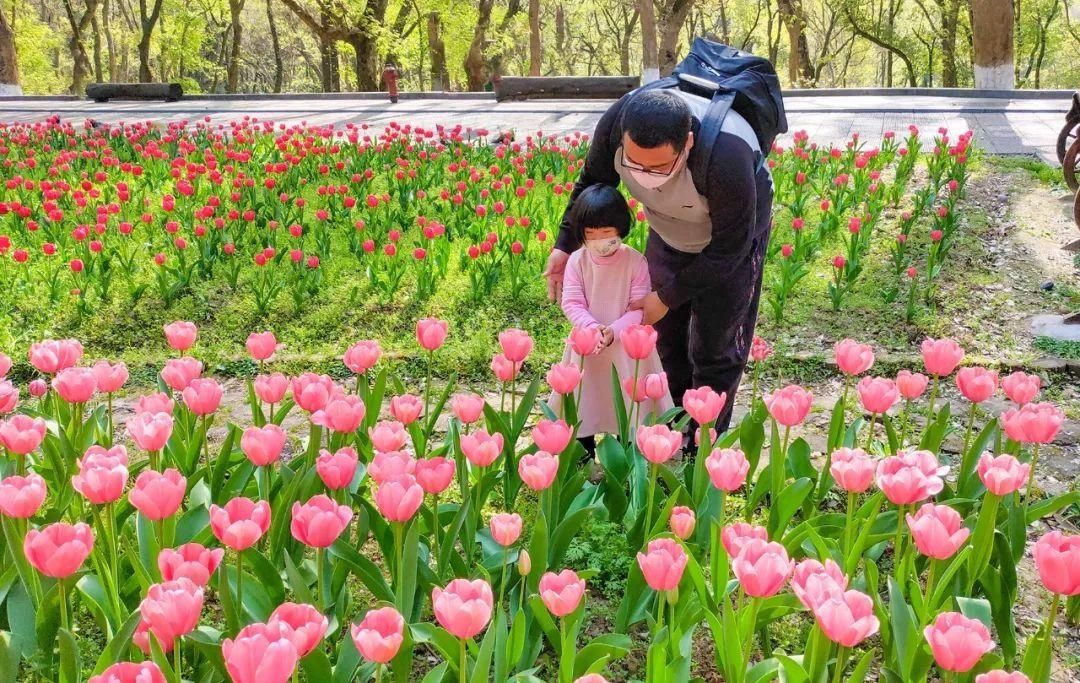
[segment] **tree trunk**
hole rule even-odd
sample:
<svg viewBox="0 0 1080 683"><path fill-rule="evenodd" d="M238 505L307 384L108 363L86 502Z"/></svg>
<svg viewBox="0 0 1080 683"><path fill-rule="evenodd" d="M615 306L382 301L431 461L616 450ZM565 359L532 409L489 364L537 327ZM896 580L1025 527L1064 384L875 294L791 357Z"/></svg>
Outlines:
<svg viewBox="0 0 1080 683"><path fill-rule="evenodd" d="M280 44L275 17L272 8L272 0L266 0L266 10L272 44L274 63L273 93L282 93L284 73Z"/></svg>
<svg viewBox="0 0 1080 683"><path fill-rule="evenodd" d="M73 62L70 92L76 95L83 95L86 83L93 71L93 65L83 42L83 36L90 27L97 8L97 0L87 0L82 15L77 17L71 0L64 0L63 4L71 29L68 45Z"/></svg>
<svg viewBox="0 0 1080 683"><path fill-rule="evenodd" d="M653 0L637 0L637 8L640 16L642 32L642 66L641 83L647 83L657 80L659 76L659 53L657 39L657 23Z"/></svg>
<svg viewBox="0 0 1080 683"><path fill-rule="evenodd" d="M974 43L974 88L997 89L1012 89L1015 85L1015 76L1013 42L1014 29L1013 24L1014 13L1011 0L972 0L972 32Z"/></svg>
<svg viewBox="0 0 1080 683"><path fill-rule="evenodd" d="M805 20L801 6L797 4L797 0L778 0L777 5L781 18L788 31L790 49L789 54L789 78L792 86L807 85L812 85L813 73L809 52L809 47L805 32Z"/></svg>
<svg viewBox="0 0 1080 683"><path fill-rule="evenodd" d="M93 61L94 77L97 82L103 82L102 49L101 31L98 23L96 10L91 16L91 29L93 33Z"/></svg>
<svg viewBox="0 0 1080 683"><path fill-rule="evenodd" d="M958 21L960 6L960 0L939 0L939 6L941 10L942 64L942 87L958 87L957 54L957 43Z"/></svg>
<svg viewBox="0 0 1080 683"><path fill-rule="evenodd" d="M141 34L138 45L138 51L140 63L139 68L139 82L153 82L153 75L150 68L150 54L152 35L160 16L163 0L153 0L153 6L148 12L147 0L139 0Z"/></svg>
<svg viewBox="0 0 1080 683"><path fill-rule="evenodd" d="M21 95L22 91L19 79L14 33L4 14L2 4L0 4L0 95Z"/></svg>
<svg viewBox="0 0 1080 683"><path fill-rule="evenodd" d="M528 12L530 33L529 42L529 76L541 76L541 71L542 52L541 41L540 8L540 0L529 0Z"/></svg>
<svg viewBox="0 0 1080 683"><path fill-rule="evenodd" d="M660 22L660 37L658 66L662 75L669 75L677 64L679 34L687 16L693 7L693 0L672 0L671 4L664 8Z"/></svg>
<svg viewBox="0 0 1080 683"><path fill-rule="evenodd" d="M320 42L321 74L321 84L324 92L340 92L340 77L338 67L338 51L334 40L321 37Z"/></svg>
<svg viewBox="0 0 1080 683"><path fill-rule="evenodd" d="M450 91L450 83L446 59L445 45L441 36L441 20L439 12L429 12L427 20L428 44L431 62L430 73L433 91Z"/></svg>
<svg viewBox="0 0 1080 683"><path fill-rule="evenodd" d="M116 82L118 79L117 68L116 51L111 26L111 15L110 0L102 0L102 23L106 44L107 52L109 81Z"/></svg>
<svg viewBox="0 0 1080 683"><path fill-rule="evenodd" d="M484 49L486 41L486 33L490 23L494 0L480 0L477 23L474 35L468 51L464 60L463 65L466 75L466 83L469 91L481 91L488 80L488 70L484 54Z"/></svg>
<svg viewBox="0 0 1080 683"><path fill-rule="evenodd" d="M242 24L240 19L244 4L244 0L229 0L229 4L231 23L231 44L227 70L227 92L234 93L239 91L240 56L242 40Z"/></svg>

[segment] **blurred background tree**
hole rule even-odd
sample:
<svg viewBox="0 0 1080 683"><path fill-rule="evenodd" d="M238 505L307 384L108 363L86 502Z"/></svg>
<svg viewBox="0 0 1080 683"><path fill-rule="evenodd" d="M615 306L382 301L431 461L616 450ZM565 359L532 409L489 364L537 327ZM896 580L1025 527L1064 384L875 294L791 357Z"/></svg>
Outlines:
<svg viewBox="0 0 1080 683"><path fill-rule="evenodd" d="M481 90L497 75L592 75L639 74L651 67L664 74L682 57L694 36L705 35L773 59L787 87L891 86L1073 88L1080 80L1080 28L1076 0L157 0L0 0L0 91L18 84L25 93L81 92L92 81L180 81L188 92L303 92L372 90L380 88L384 65L394 63L404 90Z"/></svg>

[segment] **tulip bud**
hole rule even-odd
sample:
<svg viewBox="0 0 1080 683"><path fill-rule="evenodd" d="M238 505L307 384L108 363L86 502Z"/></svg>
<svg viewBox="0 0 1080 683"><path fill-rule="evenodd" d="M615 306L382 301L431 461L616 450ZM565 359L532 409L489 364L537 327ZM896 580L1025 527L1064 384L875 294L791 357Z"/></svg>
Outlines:
<svg viewBox="0 0 1080 683"><path fill-rule="evenodd" d="M679 597L679 591L677 586L665 592L665 599L667 603L673 605L678 603Z"/></svg>
<svg viewBox="0 0 1080 683"><path fill-rule="evenodd" d="M527 550L521 549L519 555L517 566L518 572L520 576L525 577L531 573L531 558Z"/></svg>

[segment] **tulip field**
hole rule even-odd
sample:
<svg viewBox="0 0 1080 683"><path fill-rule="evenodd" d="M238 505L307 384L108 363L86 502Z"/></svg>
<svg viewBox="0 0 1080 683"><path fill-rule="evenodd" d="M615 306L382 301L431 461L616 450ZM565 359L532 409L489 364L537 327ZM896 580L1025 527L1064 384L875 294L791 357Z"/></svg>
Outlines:
<svg viewBox="0 0 1080 683"><path fill-rule="evenodd" d="M825 344L837 396L825 405L764 337L755 336L734 422L718 433L715 422L732 397L698 386L662 414L645 414L663 375L610 376L618 430L598 438L594 455L578 440L579 408L591 399L580 378L596 357L600 331L563 324L556 308L543 308L541 275L588 137L512 136L459 128L281 126L246 118L228 124L0 125L5 182L0 194L0 531L0 681L82 683L612 682L1011 683L1060 681L1075 642L1061 637L1080 620L1080 491L1043 489L1047 460L1071 410L1039 374L986 367L949 336L919 334L896 369L867 338ZM875 297L902 322L934 314L952 251L962 240L973 136L939 131L927 141L914 127L869 144L855 135L844 147L819 146L802 133L770 154L777 204L761 316L781 328L796 304L849 312L854 297ZM648 325L630 325L619 334L620 352L637 362L653 354L658 333ZM516 323L472 329L447 308L494 310ZM339 312L361 309L369 335L348 333ZM642 248L648 228L640 217L628 241ZM310 350L330 350L332 362L304 358ZM482 356L479 374L462 359Z"/></svg>

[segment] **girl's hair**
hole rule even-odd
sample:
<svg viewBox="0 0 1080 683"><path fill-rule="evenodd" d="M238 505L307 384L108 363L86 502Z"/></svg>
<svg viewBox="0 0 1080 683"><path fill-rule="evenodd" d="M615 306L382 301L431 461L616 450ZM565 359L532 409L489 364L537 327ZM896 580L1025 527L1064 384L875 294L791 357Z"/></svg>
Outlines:
<svg viewBox="0 0 1080 683"><path fill-rule="evenodd" d="M569 222L579 242L584 243L585 228L614 227L623 239L629 234L631 225L630 210L624 197L613 185L595 184L584 189L573 203L569 217Z"/></svg>

